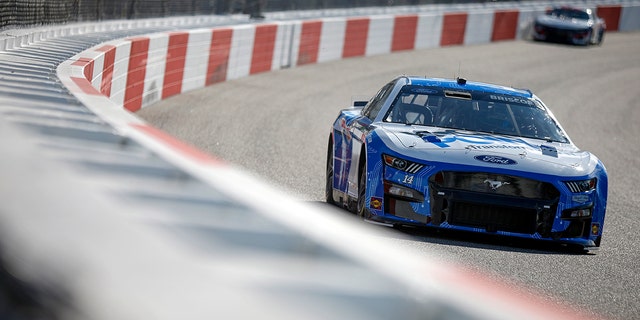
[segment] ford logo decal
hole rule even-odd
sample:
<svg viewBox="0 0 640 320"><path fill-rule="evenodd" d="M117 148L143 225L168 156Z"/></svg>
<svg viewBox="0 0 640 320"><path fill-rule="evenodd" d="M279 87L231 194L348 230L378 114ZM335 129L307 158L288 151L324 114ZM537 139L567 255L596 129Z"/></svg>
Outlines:
<svg viewBox="0 0 640 320"><path fill-rule="evenodd" d="M508 165L512 165L517 164L517 161L507 158L498 156L488 155L479 155L474 157L476 160L489 163L495 164Z"/></svg>

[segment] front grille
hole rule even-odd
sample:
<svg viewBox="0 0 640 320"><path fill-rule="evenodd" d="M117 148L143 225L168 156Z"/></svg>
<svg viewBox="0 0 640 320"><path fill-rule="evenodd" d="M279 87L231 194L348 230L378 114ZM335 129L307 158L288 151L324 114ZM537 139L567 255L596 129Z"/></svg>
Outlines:
<svg viewBox="0 0 640 320"><path fill-rule="evenodd" d="M538 233L543 236L550 236L557 206L561 193L550 183L510 175L481 172L465 172L441 171L429 177L431 209L431 224L438 225L446 221L449 225L465 226L484 229L489 232L502 231L527 234Z"/></svg>
<svg viewBox="0 0 640 320"><path fill-rule="evenodd" d="M435 174L430 177L430 182L437 186L442 188L460 190L483 193L494 195L501 195L519 197L530 199L538 199L551 200L559 198L560 193L552 184L531 179L516 176L481 172L464 172L442 171Z"/></svg>
<svg viewBox="0 0 640 320"><path fill-rule="evenodd" d="M483 228L490 232L503 231L530 234L537 232L537 214L536 210L514 207L506 207L474 203L454 202L449 212L448 224L456 225Z"/></svg>

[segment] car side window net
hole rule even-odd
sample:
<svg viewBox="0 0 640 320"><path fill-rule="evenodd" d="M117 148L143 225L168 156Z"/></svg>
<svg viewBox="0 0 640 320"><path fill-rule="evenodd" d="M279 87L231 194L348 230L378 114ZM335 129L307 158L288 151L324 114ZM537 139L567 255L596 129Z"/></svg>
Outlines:
<svg viewBox="0 0 640 320"><path fill-rule="evenodd" d="M387 99L391 93L393 89L395 82L390 82L381 89L378 92L375 97L370 100L363 110L362 114L372 120L375 119Z"/></svg>
<svg viewBox="0 0 640 320"><path fill-rule="evenodd" d="M434 109L438 107L430 104L438 104L434 101L430 101L431 96L421 93L402 92L397 98L384 121L409 124L424 125L432 125L435 118L435 114ZM434 100L439 99L435 96L432 96Z"/></svg>

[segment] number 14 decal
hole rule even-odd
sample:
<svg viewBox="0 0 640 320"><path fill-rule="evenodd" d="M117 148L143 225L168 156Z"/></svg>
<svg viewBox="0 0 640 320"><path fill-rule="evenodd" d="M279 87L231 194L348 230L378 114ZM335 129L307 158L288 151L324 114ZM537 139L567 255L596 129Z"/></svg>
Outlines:
<svg viewBox="0 0 640 320"><path fill-rule="evenodd" d="M409 175L405 175L403 180L402 182L406 184L412 184L414 179L414 176Z"/></svg>

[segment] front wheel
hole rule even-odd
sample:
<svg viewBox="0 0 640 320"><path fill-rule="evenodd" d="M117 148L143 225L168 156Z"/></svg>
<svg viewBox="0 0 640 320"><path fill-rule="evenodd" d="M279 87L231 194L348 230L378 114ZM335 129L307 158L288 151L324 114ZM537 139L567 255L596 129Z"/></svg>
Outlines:
<svg viewBox="0 0 640 320"><path fill-rule="evenodd" d="M602 45L602 44L604 40L604 30L601 30L599 33L597 42L595 43L599 46Z"/></svg>
<svg viewBox="0 0 640 320"><path fill-rule="evenodd" d="M357 215L365 219L369 218L370 216L369 210L366 206L366 192L367 180L366 163L364 159L361 159L359 169L358 188L357 211Z"/></svg>
<svg viewBox="0 0 640 320"><path fill-rule="evenodd" d="M336 205L335 201L333 197L333 187L334 171L334 167L333 163L334 153L331 135L329 138L327 154L326 174L325 197L326 203Z"/></svg>

